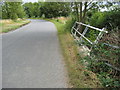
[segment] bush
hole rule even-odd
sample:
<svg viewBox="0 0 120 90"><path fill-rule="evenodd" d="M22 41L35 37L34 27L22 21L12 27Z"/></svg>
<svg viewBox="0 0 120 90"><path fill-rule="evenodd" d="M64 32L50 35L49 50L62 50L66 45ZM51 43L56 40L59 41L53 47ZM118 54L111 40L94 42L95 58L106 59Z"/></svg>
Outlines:
<svg viewBox="0 0 120 90"><path fill-rule="evenodd" d="M110 27L113 29L118 27L120 30L120 17L119 19L120 13L120 9L116 10L115 11L113 10L109 12L107 12L106 17L107 19L106 20L108 29L110 29Z"/></svg>
<svg viewBox="0 0 120 90"><path fill-rule="evenodd" d="M105 13L99 12L95 13L91 18L90 21L90 25L101 28L105 27L106 17Z"/></svg>
<svg viewBox="0 0 120 90"><path fill-rule="evenodd" d="M120 13L120 9L116 9L118 10L114 10L106 12L97 12L93 15L92 16L89 22L90 24L90 25L100 28L106 27L109 31L112 30L117 29L115 28L119 28L120 30L120 17L119 19Z"/></svg>
<svg viewBox="0 0 120 90"><path fill-rule="evenodd" d="M18 18L17 14L16 13L12 13L14 14L11 14L10 18L13 20L17 20Z"/></svg>
<svg viewBox="0 0 120 90"><path fill-rule="evenodd" d="M67 21L65 27L65 31L71 32L71 29L74 24L76 20L75 16L70 16L70 17Z"/></svg>

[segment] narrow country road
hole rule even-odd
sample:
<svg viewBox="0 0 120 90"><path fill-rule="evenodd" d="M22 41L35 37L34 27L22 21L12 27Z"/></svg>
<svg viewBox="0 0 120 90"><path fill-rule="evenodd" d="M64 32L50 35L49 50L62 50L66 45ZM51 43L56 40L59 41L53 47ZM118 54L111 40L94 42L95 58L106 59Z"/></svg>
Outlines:
<svg viewBox="0 0 120 90"><path fill-rule="evenodd" d="M59 41L58 42L57 32L56 28L54 24L50 22L42 20L31 20L31 23L18 29L14 31L9 32L2 35L2 87L5 88L63 88L67 87L67 76L63 60L60 50Z"/></svg>

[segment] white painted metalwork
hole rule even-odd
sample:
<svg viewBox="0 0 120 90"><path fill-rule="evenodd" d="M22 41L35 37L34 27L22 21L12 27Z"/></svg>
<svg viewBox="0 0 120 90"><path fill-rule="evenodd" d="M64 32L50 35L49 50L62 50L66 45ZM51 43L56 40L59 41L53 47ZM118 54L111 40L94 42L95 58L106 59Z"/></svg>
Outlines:
<svg viewBox="0 0 120 90"><path fill-rule="evenodd" d="M98 42L102 37L104 33L108 33L109 32L104 29L106 28L100 29L86 24L84 24L80 22L75 22L75 23L72 28L71 31L72 35L77 39L78 39L78 37L80 42L81 40L82 42L83 38L91 44L94 45L92 44L97 44ZM91 28L95 30L99 31L99 33L95 41L94 42L90 41L86 36L85 38L85 35L88 30L88 28ZM85 28L82 34L81 32L80 34L79 29L81 25L84 26L85 26ZM79 34L80 36L79 38L78 36L75 34ZM77 28L74 27L78 26L77 27Z"/></svg>

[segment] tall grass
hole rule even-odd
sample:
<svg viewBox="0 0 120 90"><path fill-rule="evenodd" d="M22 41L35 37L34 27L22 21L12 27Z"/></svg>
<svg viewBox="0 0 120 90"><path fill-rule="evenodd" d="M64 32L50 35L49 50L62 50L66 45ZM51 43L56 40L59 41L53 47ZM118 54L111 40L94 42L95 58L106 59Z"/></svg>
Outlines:
<svg viewBox="0 0 120 90"><path fill-rule="evenodd" d="M14 21L9 19L10 20L2 20L0 23L0 29L1 27L0 33L4 33L8 32L12 30L14 30L24 25L29 23L31 21L25 20L18 20Z"/></svg>

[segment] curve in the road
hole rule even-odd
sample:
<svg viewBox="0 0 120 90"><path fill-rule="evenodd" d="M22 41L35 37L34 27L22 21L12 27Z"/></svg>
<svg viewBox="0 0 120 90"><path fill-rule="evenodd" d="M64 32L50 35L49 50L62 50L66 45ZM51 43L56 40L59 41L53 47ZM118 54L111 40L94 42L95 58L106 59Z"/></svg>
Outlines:
<svg viewBox="0 0 120 90"><path fill-rule="evenodd" d="M62 56L60 50L59 43L57 35L57 31L53 23L47 21L41 20L31 20L31 23L16 30L2 35L2 87L5 88L63 88L67 87L67 75L65 70L64 63L62 60Z"/></svg>

